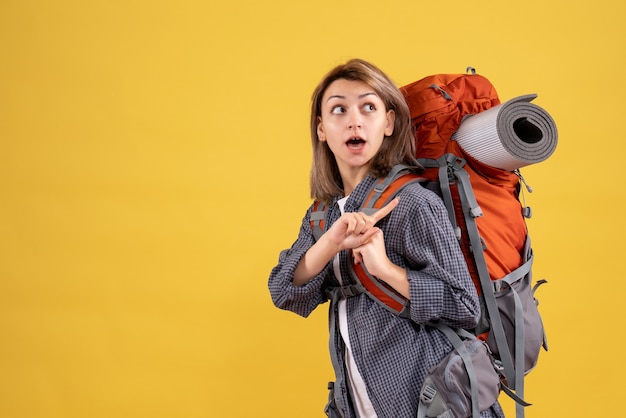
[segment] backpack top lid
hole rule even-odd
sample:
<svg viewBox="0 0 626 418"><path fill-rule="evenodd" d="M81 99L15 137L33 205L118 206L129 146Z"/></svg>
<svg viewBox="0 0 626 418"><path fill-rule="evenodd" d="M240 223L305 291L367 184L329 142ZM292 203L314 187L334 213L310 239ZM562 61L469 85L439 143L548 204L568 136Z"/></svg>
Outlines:
<svg viewBox="0 0 626 418"><path fill-rule="evenodd" d="M479 113L501 103L495 88L488 79L475 73L474 69L468 67L469 74L440 74L428 76L400 88L409 107L416 138L416 157L423 158L437 159L444 154L453 134L459 127L465 116Z"/></svg>

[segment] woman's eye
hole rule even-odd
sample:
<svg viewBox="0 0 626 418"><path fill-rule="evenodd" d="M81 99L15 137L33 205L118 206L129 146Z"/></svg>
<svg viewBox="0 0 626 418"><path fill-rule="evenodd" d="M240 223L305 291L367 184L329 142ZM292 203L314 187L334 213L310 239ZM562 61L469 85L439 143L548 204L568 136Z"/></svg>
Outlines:
<svg viewBox="0 0 626 418"><path fill-rule="evenodd" d="M332 108L331 111L332 114L341 114L345 112L345 108L344 110L343 106L336 106Z"/></svg>
<svg viewBox="0 0 626 418"><path fill-rule="evenodd" d="M372 112L376 110L375 106L372 104L367 104L364 106L364 110L367 112Z"/></svg>

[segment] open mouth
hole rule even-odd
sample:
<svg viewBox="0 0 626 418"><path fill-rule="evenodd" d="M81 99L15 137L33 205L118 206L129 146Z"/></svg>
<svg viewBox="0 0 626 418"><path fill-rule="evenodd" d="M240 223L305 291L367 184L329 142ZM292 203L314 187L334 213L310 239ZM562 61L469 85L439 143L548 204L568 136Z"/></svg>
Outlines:
<svg viewBox="0 0 626 418"><path fill-rule="evenodd" d="M353 137L355 138L351 138L345 143L349 146L347 147L358 147L362 146L365 142L366 141L359 137Z"/></svg>

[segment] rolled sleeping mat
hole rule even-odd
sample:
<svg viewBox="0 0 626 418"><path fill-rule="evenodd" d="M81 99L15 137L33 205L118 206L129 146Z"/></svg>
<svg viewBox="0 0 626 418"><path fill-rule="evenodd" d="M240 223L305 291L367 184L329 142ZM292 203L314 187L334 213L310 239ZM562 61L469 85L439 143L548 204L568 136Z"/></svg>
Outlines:
<svg viewBox="0 0 626 418"><path fill-rule="evenodd" d="M536 93L515 98L477 114L465 118L457 131L452 137L467 154L482 164L505 170L513 171L519 168L544 161L553 153L556 147L558 138L557 130L554 120L544 109L530 102L537 97Z"/></svg>

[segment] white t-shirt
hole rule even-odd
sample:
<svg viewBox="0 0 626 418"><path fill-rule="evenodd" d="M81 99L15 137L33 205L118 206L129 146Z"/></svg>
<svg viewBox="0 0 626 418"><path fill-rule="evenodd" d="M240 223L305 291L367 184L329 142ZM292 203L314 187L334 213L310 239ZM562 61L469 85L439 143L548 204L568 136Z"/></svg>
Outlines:
<svg viewBox="0 0 626 418"><path fill-rule="evenodd" d="M375 418L377 417L372 404L368 396L365 384L354 360L350 343L347 318L346 303L346 299L341 299L338 303L339 330L346 347L345 358L347 374L347 378L352 389L353 402L357 413L360 418ZM333 259L333 266L334 272L340 283L344 283L341 275L339 263L339 254ZM344 207L348 197L345 197L337 201L342 214L344 213Z"/></svg>

